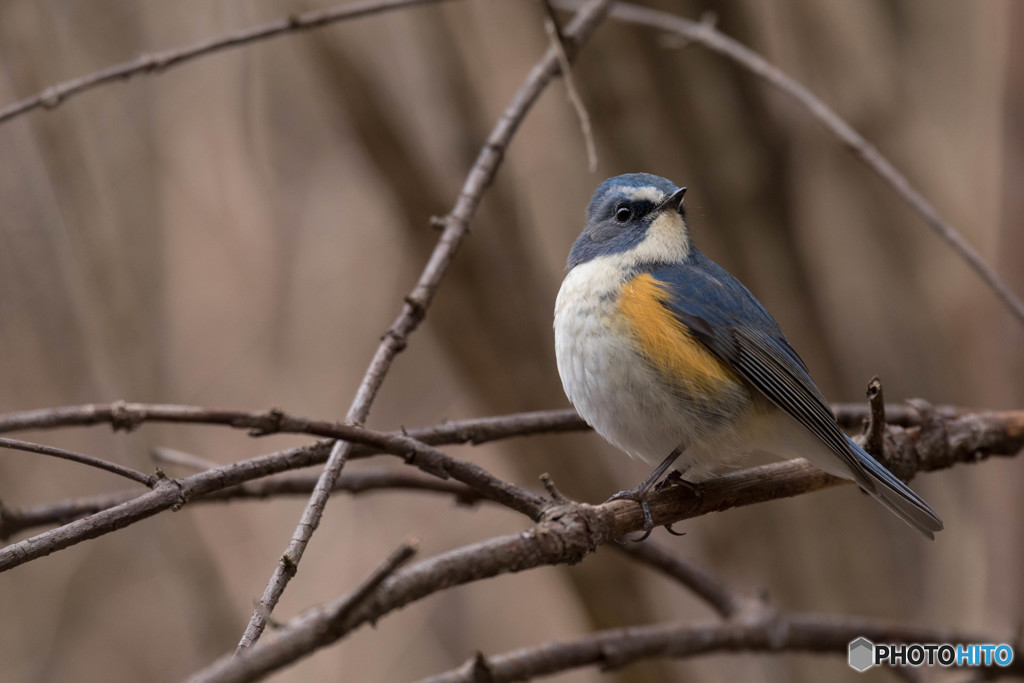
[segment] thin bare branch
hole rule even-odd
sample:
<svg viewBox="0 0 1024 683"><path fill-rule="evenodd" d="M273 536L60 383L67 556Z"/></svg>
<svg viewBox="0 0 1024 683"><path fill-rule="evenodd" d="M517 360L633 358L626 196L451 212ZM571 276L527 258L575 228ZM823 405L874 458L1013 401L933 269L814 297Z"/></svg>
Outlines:
<svg viewBox="0 0 1024 683"><path fill-rule="evenodd" d="M472 683L481 679L474 674L483 668L488 682L524 681L587 666L615 669L641 660L655 658L684 658L723 652L755 652L769 654L789 652L821 653L846 655L850 641L863 636L874 642L897 643L990 643L1005 642L1005 638L993 635L915 626L857 617L795 613L786 615L773 614L754 621L698 624L675 622L601 631L571 640L553 642L492 657L482 658L478 655L457 670L422 679L421 683ZM1019 675L1020 671L1003 671ZM1015 662L1021 653L1015 652Z"/></svg>
<svg viewBox="0 0 1024 683"><path fill-rule="evenodd" d="M18 508L0 507L0 542L32 528L64 524L130 501L139 495L135 489ZM487 499L464 484L406 470L370 469L354 472L344 472L336 482L335 491L356 495L371 492L404 491L434 493L452 496L459 505L473 505ZM293 473L273 476L259 481L252 481L198 496L189 503L216 503L251 500L265 500L286 496L310 495L319 477L317 473Z"/></svg>
<svg viewBox="0 0 1024 683"><path fill-rule="evenodd" d="M274 639L260 644L238 656L226 655L190 679L194 683L241 683L260 679L274 671L338 640L345 633L339 626L356 608L364 604L381 583L416 554L420 542L414 540L405 543L397 549L380 565L350 594L336 601L309 610L278 630Z"/></svg>
<svg viewBox="0 0 1024 683"><path fill-rule="evenodd" d="M657 569L685 586L705 602L721 616L727 619L733 617L747 607L751 599L736 593L712 574L694 565L656 541L650 540L641 543L614 544L616 549L633 558Z"/></svg>
<svg viewBox="0 0 1024 683"><path fill-rule="evenodd" d="M1024 324L1024 303L995 271L953 226L941 216L936 208L869 142L804 86L768 62L757 53L717 30L711 22L695 22L670 13L624 2L614 2L610 17L620 21L646 26L678 35L686 41L698 44L734 62L796 100L825 128L834 135L902 198L949 247L968 264L1018 321ZM555 6L564 9L579 9L583 0L553 0Z"/></svg>
<svg viewBox="0 0 1024 683"><path fill-rule="evenodd" d="M334 421L316 420L291 415L278 408L262 411L220 409L181 405L130 403L118 401L110 404L89 404L0 414L0 433L110 424L116 430L131 431L149 422L222 425L247 430L254 437L280 433L306 434L334 439L352 439L351 427ZM528 412L444 422L435 426L391 432L391 436L407 436L419 442L433 446L468 443L476 445L502 439L548 433L587 431L591 428L571 409ZM859 428L870 413L869 404L833 404L832 408L840 425L847 429ZM921 423L919 410L911 405L886 406L887 424L908 427ZM967 409L950 406L932 406L929 411L940 417L945 418L967 413ZM355 459L382 452L370 445L360 444L353 447L351 457Z"/></svg>
<svg viewBox="0 0 1024 683"><path fill-rule="evenodd" d="M568 97L578 118L585 145L588 161L588 170L592 173L596 172L598 165L598 157L589 114L578 91L571 69L571 65L565 50L564 36L554 10L548 0L541 0L541 4L546 14L544 25L552 46L556 50L562 75L566 88Z"/></svg>
<svg viewBox="0 0 1024 683"><path fill-rule="evenodd" d="M551 48L531 72L492 131L469 172L453 209L444 220L445 227L432 254L412 292L406 296L402 310L385 334L362 380L347 415L347 422L363 424L396 355L405 348L409 336L423 320L442 278L469 229L470 223L486 189L490 185L515 132L548 83L560 71L557 50ZM238 645L237 652L249 647L259 638L265 626L266 618L273 610L291 578L322 515L342 463L348 456L350 443L338 441L333 448L318 484L286 549L276 567ZM610 0L590 0L575 16L565 34L566 53L570 61L606 15Z"/></svg>
<svg viewBox="0 0 1024 683"><path fill-rule="evenodd" d="M157 478L143 473L128 467L92 456L68 450L15 439L0 438L0 448L6 448L64 459L105 471L130 479L149 487L153 486Z"/></svg>
<svg viewBox="0 0 1024 683"><path fill-rule="evenodd" d="M322 27L342 21L415 6L440 3L444 0L370 0L363 2L354 2L322 10L316 10L289 16L258 26L228 34L186 46L140 56L132 60L113 65L87 75L49 87L43 91L14 103L0 110L0 124L38 108L53 109L74 96L107 84L128 80L134 76L159 73L200 57L288 34Z"/></svg>

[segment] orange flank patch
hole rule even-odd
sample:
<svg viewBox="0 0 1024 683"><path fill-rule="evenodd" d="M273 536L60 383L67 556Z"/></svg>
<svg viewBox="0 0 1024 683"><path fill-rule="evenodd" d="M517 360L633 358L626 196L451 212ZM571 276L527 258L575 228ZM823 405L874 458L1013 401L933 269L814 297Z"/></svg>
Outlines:
<svg viewBox="0 0 1024 683"><path fill-rule="evenodd" d="M640 347L650 362L672 383L711 397L737 384L736 375L693 336L686 327L662 304L670 298L664 285L645 273L635 277L623 285L618 304Z"/></svg>

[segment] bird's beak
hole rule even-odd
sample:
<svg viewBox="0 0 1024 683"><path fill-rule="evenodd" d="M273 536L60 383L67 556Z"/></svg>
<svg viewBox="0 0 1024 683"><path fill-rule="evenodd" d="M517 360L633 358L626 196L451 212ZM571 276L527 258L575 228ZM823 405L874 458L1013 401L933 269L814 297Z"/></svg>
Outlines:
<svg viewBox="0 0 1024 683"><path fill-rule="evenodd" d="M687 188L686 187L682 187L672 194L665 198L657 208L657 211L661 211L670 208L677 211L680 211L682 204L683 198Z"/></svg>

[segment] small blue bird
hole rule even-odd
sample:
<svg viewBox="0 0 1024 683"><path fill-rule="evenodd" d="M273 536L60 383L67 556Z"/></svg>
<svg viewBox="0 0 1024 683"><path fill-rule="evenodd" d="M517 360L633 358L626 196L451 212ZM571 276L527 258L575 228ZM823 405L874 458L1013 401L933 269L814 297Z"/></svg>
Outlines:
<svg viewBox="0 0 1024 683"><path fill-rule="evenodd" d="M749 455L763 453L779 458L803 457L823 471L852 481L930 539L943 522L923 500L839 430L834 415L775 320L741 282L698 250L689 239L682 189L666 179L645 172L611 177L596 190L587 210L587 224L569 253L567 274L557 297L554 325L557 365L566 394L581 416L608 441L635 457L661 464L638 486L612 497L636 500L644 511L647 533L653 526L647 502L648 492L674 462L692 483Z"/></svg>

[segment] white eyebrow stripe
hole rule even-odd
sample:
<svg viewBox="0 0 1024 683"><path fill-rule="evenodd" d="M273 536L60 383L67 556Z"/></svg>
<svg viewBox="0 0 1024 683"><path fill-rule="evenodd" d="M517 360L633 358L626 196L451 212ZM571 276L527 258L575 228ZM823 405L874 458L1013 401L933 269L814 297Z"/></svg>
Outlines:
<svg viewBox="0 0 1024 683"><path fill-rule="evenodd" d="M622 186L615 186L609 191L612 193L625 195L631 199L638 200L645 199L657 204L665 198L665 194L660 190L654 187L648 186L641 187L627 186Z"/></svg>

